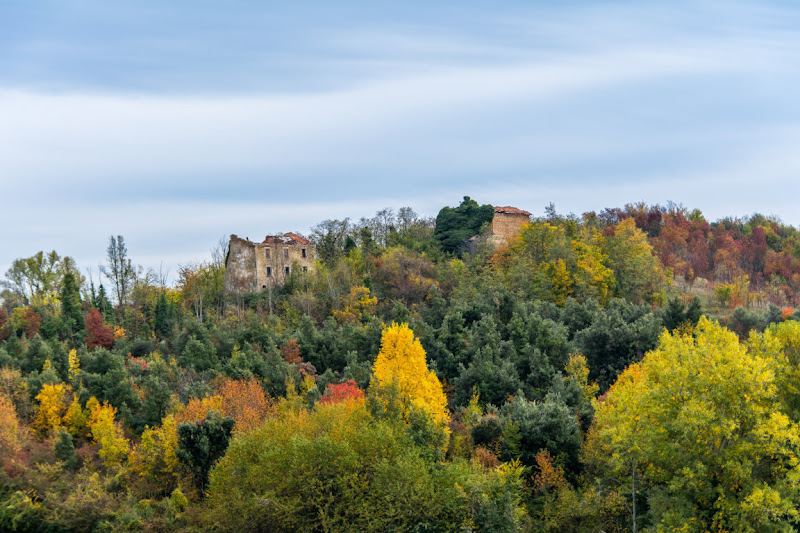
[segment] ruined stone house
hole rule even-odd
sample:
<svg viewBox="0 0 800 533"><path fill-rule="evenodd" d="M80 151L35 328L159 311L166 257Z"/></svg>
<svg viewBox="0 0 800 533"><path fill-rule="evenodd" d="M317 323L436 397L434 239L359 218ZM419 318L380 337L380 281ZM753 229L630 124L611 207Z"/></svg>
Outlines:
<svg viewBox="0 0 800 533"><path fill-rule="evenodd" d="M283 285L288 277L297 269L301 272L311 271L316 257L316 247L311 241L295 233L286 233L282 235L267 235L263 242L257 243L231 234L228 256L226 257L225 288L226 293L251 293Z"/></svg>

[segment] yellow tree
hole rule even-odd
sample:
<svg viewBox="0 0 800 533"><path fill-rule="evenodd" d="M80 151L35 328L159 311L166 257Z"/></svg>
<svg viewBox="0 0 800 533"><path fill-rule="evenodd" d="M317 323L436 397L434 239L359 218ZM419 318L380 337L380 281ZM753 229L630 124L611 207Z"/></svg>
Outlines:
<svg viewBox="0 0 800 533"><path fill-rule="evenodd" d="M426 353L408 325L394 323L384 330L381 341L381 348L374 365L374 379L379 387L396 387L403 403L406 417L411 407L417 408L428 414L437 425L446 431L449 415L446 407L447 401L440 382L436 375L428 369L426 362Z"/></svg>
<svg viewBox="0 0 800 533"><path fill-rule="evenodd" d="M97 399L93 397L86 404L89 411L89 426L93 440L101 446L97 454L103 461L106 467L120 466L126 458L129 450L129 441L124 437L122 429L115 421L116 409L106 402L101 405Z"/></svg>
<svg viewBox="0 0 800 533"><path fill-rule="evenodd" d="M35 399L39 402L39 406L34 424L35 428L42 437L47 436L51 431L55 430L63 425L63 417L67 410L67 393L71 390L69 386L59 382L59 384L45 384Z"/></svg>
<svg viewBox="0 0 800 533"><path fill-rule="evenodd" d="M132 450L129 459L130 470L136 474L149 486L150 490L164 494L169 493L177 487L178 481L178 459L176 455L178 444L177 424L174 415L168 415L162 419L162 425L155 428L146 428L142 435L140 442Z"/></svg>
<svg viewBox="0 0 800 533"><path fill-rule="evenodd" d="M776 372L780 366L773 354L780 344L771 338L751 337L750 347L740 344L737 335L702 317L694 332L662 335L658 348L623 373L596 410L592 455L608 466L607 473L641 472L648 488L650 513L662 528L686 531L785 531L800 518L796 506L800 476L800 433L796 424L783 413Z"/></svg>
<svg viewBox="0 0 800 533"><path fill-rule="evenodd" d="M377 297L370 297L370 292L369 288L361 286L353 286L343 300L343 310L334 309L332 313L335 319L340 323L351 323L360 322L363 316L372 314L377 303Z"/></svg>

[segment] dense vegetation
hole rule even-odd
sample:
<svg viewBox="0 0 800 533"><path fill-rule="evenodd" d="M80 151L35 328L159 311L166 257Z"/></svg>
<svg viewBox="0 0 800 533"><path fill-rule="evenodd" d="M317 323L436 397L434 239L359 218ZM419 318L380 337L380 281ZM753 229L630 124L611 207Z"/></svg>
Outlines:
<svg viewBox="0 0 800 533"><path fill-rule="evenodd" d="M4 277L0 326L0 531L613 531L648 530L793 531L800 521L800 312L800 235L796 229L761 215L708 223L700 212L673 206L634 205L576 216L559 215L552 206L498 250L472 235L485 230L493 209L466 197L459 207L443 209L436 220L420 218L409 208L380 210L372 220L327 220L312 228L320 259L311 273L296 269L286 284L269 294L227 295L223 292L225 249L223 240L206 263L182 266L175 284L132 263L122 236L111 236L100 278L86 277L71 258L44 252L16 260Z"/></svg>

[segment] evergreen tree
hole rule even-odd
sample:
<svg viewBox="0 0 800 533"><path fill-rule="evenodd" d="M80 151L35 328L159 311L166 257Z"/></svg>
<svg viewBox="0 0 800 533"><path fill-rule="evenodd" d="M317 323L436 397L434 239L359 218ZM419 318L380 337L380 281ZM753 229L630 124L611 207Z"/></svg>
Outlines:
<svg viewBox="0 0 800 533"><path fill-rule="evenodd" d="M81 299L78 285L72 272L68 271L63 278L60 295L61 305L62 332L64 337L74 342L81 338L84 327L84 319Z"/></svg>
<svg viewBox="0 0 800 533"><path fill-rule="evenodd" d="M473 236L479 233L486 224L491 223L494 216L494 207L488 204L480 205L469 197L465 196L461 204L457 208L443 207L437 216L434 232L434 238L439 241L443 250L460 256L463 251L465 242Z"/></svg>
<svg viewBox="0 0 800 533"><path fill-rule="evenodd" d="M169 303L167 301L165 294L162 293L157 301L154 312L154 331L157 336L162 339L166 338L172 333L172 322Z"/></svg>

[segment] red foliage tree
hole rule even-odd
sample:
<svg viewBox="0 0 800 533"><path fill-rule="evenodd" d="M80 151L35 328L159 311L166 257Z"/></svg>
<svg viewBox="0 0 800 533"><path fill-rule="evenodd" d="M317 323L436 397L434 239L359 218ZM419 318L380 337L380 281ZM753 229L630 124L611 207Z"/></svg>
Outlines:
<svg viewBox="0 0 800 533"><path fill-rule="evenodd" d="M320 403L325 404L330 404L339 403L344 401L364 399L364 393L358 386L354 380L348 380L339 384L332 384L328 385L325 395L320 399Z"/></svg>
<svg viewBox="0 0 800 533"><path fill-rule="evenodd" d="M27 307L22 310L20 323L22 331L26 338L31 339L38 333L39 333L42 322L41 315L31 307ZM16 309L14 313L16 315Z"/></svg>
<svg viewBox="0 0 800 533"><path fill-rule="evenodd" d="M96 308L91 308L85 316L86 336L84 340L87 348L101 347L109 349L113 346L114 339L113 328L104 324L101 313Z"/></svg>

